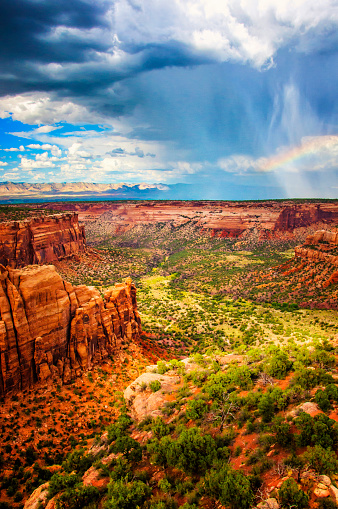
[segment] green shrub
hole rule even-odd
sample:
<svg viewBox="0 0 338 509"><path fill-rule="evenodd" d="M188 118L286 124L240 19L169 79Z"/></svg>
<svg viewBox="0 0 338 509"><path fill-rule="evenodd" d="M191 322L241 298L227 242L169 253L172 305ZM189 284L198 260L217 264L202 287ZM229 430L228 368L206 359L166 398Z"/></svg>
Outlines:
<svg viewBox="0 0 338 509"><path fill-rule="evenodd" d="M320 499L318 509L338 509L336 502L335 502L330 498L326 498L324 499Z"/></svg>
<svg viewBox="0 0 338 509"><path fill-rule="evenodd" d="M279 501L282 508L288 509L292 507L296 509L304 509L308 508L309 504L309 499L308 495L303 492L298 486L296 482L292 477L283 483L279 491Z"/></svg>
<svg viewBox="0 0 338 509"><path fill-rule="evenodd" d="M278 350L264 365L265 370L267 374L271 376L279 379L283 379L292 366L292 362L288 358L287 354L282 350Z"/></svg>
<svg viewBox="0 0 338 509"><path fill-rule="evenodd" d="M258 405L258 409L262 418L264 422L270 422L272 419L274 415L275 411L275 406L274 399L271 393L267 393L262 396Z"/></svg>
<svg viewBox="0 0 338 509"><path fill-rule="evenodd" d="M116 439L115 443L112 448L112 451L116 453L123 453L124 457L129 461L136 462L140 461L142 458L142 449L139 442L128 436L121 436Z"/></svg>
<svg viewBox="0 0 338 509"><path fill-rule="evenodd" d="M224 505L233 509L249 509L252 505L254 498L249 477L239 471L233 470L228 464L218 469L212 469L206 474L205 481L205 488L207 495L219 501Z"/></svg>
<svg viewBox="0 0 338 509"><path fill-rule="evenodd" d="M115 481L111 481L108 487L108 499L105 505L105 509L134 509L143 504L146 499L151 495L151 489L143 482L138 480L130 482L124 479L120 479Z"/></svg>
<svg viewBox="0 0 338 509"><path fill-rule="evenodd" d="M161 382L158 380L154 380L149 383L149 386L152 392L157 392L161 387Z"/></svg>
<svg viewBox="0 0 338 509"><path fill-rule="evenodd" d="M156 417L156 419L152 422L151 426L151 430L153 433L155 437L160 438L170 434L170 426L163 421L161 417Z"/></svg>
<svg viewBox="0 0 338 509"><path fill-rule="evenodd" d="M107 427L108 435L108 441L109 443L115 440L119 437L124 435L128 432L127 431L131 425L132 421L130 417L126 414L121 414L123 415L120 415L116 422L111 425Z"/></svg>
<svg viewBox="0 0 338 509"><path fill-rule="evenodd" d="M252 385L252 372L248 366L236 366L229 368L226 372L221 371L211 374L203 388L203 391L212 399L222 400L224 398L224 394L230 390L228 389L239 387L242 389L249 389Z"/></svg>
<svg viewBox="0 0 338 509"><path fill-rule="evenodd" d="M167 372L170 368L164 361L158 361L157 364L157 371L159 374L163 374Z"/></svg>
<svg viewBox="0 0 338 509"><path fill-rule="evenodd" d="M194 398L196 399L190 400L188 402L186 408L186 415L188 419L191 419L196 420L202 417L207 412L208 408L207 404L202 399L198 399Z"/></svg>
<svg viewBox="0 0 338 509"><path fill-rule="evenodd" d="M100 493L97 487L91 486L84 486L79 484L73 487L68 487L65 492L58 497L56 501L56 509L82 509L99 499Z"/></svg>
<svg viewBox="0 0 338 509"><path fill-rule="evenodd" d="M89 469L92 464L94 459L91 454L86 455L83 448L79 450L76 450L70 453L62 464L62 466L66 472L71 472L75 470L77 473L82 474Z"/></svg>
<svg viewBox="0 0 338 509"><path fill-rule="evenodd" d="M203 435L198 427L184 429L176 440L168 436L159 439L154 439L147 444L147 449L153 456L153 460L158 464L165 466L171 466L176 467L188 473L204 472L212 463L218 457L229 457L229 450L225 447L218 447L216 442L209 434Z"/></svg>
<svg viewBox="0 0 338 509"><path fill-rule="evenodd" d="M178 505L175 499L174 499L170 496L165 496L161 495L163 496L157 496L150 500L150 502L149 509L177 509Z"/></svg>
<svg viewBox="0 0 338 509"><path fill-rule="evenodd" d="M290 446L292 443L293 435L291 432L291 426L280 417L278 417L274 420L273 425L273 429L276 434L276 442L280 445L284 447Z"/></svg>
<svg viewBox="0 0 338 509"><path fill-rule="evenodd" d="M323 412L327 412L332 409L332 406L329 399L327 392L322 390L318 390L315 395L315 401L319 407Z"/></svg>
<svg viewBox="0 0 338 509"><path fill-rule="evenodd" d="M302 459L306 462L316 471L320 474L327 474L336 473L338 470L338 463L337 458L335 452L330 449L326 449L319 445L315 445L314 447L308 447L306 452L302 455Z"/></svg>
<svg viewBox="0 0 338 509"><path fill-rule="evenodd" d="M301 432L296 438L297 442L299 446L312 445L319 445L325 448L331 447L332 448L338 444L338 425L334 420L323 414L316 415L314 418L303 412L295 421L297 427L300 428Z"/></svg>
<svg viewBox="0 0 338 509"><path fill-rule="evenodd" d="M332 376L322 369L317 369L305 368L296 372L292 381L293 385L300 385L303 389L309 390L319 385L326 385L331 384L335 381Z"/></svg>
<svg viewBox="0 0 338 509"><path fill-rule="evenodd" d="M80 482L80 476L76 474L67 474L61 475L63 474L55 473L51 478L49 482L48 493L48 498L53 498L57 494L65 489L73 487Z"/></svg>

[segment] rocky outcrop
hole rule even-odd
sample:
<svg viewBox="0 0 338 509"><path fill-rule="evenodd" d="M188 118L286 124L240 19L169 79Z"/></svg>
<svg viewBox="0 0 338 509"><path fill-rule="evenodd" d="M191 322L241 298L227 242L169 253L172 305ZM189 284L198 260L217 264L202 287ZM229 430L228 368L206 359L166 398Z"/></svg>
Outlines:
<svg viewBox="0 0 338 509"><path fill-rule="evenodd" d="M74 212L34 218L21 221L12 221L0 223L0 263L5 266L9 266L13 268L20 267L30 264L35 264L50 263L73 255L77 255L85 250L86 240L84 229L78 222L78 215Z"/></svg>
<svg viewBox="0 0 338 509"><path fill-rule="evenodd" d="M180 380L180 377L172 374L144 373L128 386L124 392L124 397L133 418L137 421L141 421L147 417L154 417L162 415L163 407L165 403L167 394L177 391ZM159 389L152 392L151 385L153 382L158 382Z"/></svg>
<svg viewBox="0 0 338 509"><path fill-rule="evenodd" d="M308 235L306 239L304 244L307 245L316 245L316 246L325 244L331 246L333 246L338 245L338 232L333 232L325 230L320 230L311 235Z"/></svg>
<svg viewBox="0 0 338 509"><path fill-rule="evenodd" d="M78 286L74 287L59 276L54 266L45 266L29 266L23 269L0 268L0 395L24 389L36 383L56 379L67 383L109 356L117 354L122 341L130 342L138 340L141 328L136 302L136 289L129 277L125 283L118 284L108 290L103 298L95 287Z"/></svg>
<svg viewBox="0 0 338 509"><path fill-rule="evenodd" d="M309 236L308 235L303 245L295 248L295 257L305 259L310 262L325 262L338 267L338 255L337 251L338 241L338 232L333 232L324 230L320 230ZM335 275L333 279L336 279Z"/></svg>
<svg viewBox="0 0 338 509"><path fill-rule="evenodd" d="M295 254L296 258L306 259L311 262L327 262L333 265L338 265L338 256L317 250L301 247L295 247Z"/></svg>

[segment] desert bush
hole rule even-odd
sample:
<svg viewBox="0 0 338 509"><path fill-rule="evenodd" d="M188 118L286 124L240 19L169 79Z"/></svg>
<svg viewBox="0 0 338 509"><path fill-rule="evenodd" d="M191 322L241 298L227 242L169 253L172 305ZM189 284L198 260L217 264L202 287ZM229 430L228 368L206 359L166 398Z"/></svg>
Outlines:
<svg viewBox="0 0 338 509"><path fill-rule="evenodd" d="M303 368L295 372L292 382L295 385L300 385L304 389L309 390L319 385L325 385L332 384L334 381L333 377L322 369Z"/></svg>
<svg viewBox="0 0 338 509"><path fill-rule="evenodd" d="M203 387L203 391L212 399L223 399L225 393L232 389L239 387L244 390L249 389L252 385L252 377L253 373L248 366L234 366L225 371L226 372L221 371L210 375L207 381Z"/></svg>
<svg viewBox="0 0 338 509"><path fill-rule="evenodd" d="M338 507L336 503L330 498L327 498L323 499L319 499L319 504L318 509L338 509Z"/></svg>
<svg viewBox="0 0 338 509"><path fill-rule="evenodd" d="M159 374L163 374L167 372L170 368L164 361L158 361L157 364L157 371Z"/></svg>
<svg viewBox="0 0 338 509"><path fill-rule="evenodd" d="M149 502L149 506L147 503L147 509L177 509L178 505L175 499L174 499L169 495L170 496L165 496L161 495L163 496L156 496L152 499Z"/></svg>
<svg viewBox="0 0 338 509"><path fill-rule="evenodd" d="M150 388L152 392L157 392L161 387L161 382L158 380L154 380L149 383L149 388Z"/></svg>
<svg viewBox="0 0 338 509"><path fill-rule="evenodd" d="M295 438L299 446L312 445L319 445L325 448L331 447L331 448L336 446L338 442L338 424L327 416L323 414L316 415L314 418L303 412L295 421L297 427L301 430L300 434Z"/></svg>
<svg viewBox="0 0 338 509"><path fill-rule="evenodd" d="M116 422L111 425L107 427L108 435L108 441L109 443L115 440L119 437L125 435L132 422L131 418L126 414L121 414L123 415L120 415Z"/></svg>
<svg viewBox="0 0 338 509"><path fill-rule="evenodd" d="M289 424L280 417L276 417L274 420L273 425L273 431L275 432L276 436L276 442L280 445L284 447L290 446L292 444L293 440L293 435L291 432L291 428Z"/></svg>
<svg viewBox="0 0 338 509"><path fill-rule="evenodd" d="M315 395L315 401L323 412L327 412L332 409L332 406L329 399L328 395L325 391L321 390L318 390Z"/></svg>
<svg viewBox="0 0 338 509"><path fill-rule="evenodd" d="M79 450L76 450L70 453L64 461L63 460L62 466L66 472L70 472L75 471L80 474L82 474L89 469L92 464L94 459L91 454L85 454L84 448Z"/></svg>
<svg viewBox="0 0 338 509"><path fill-rule="evenodd" d="M80 482L80 476L76 474L63 474L55 473L51 478L49 482L48 493L48 498L52 498L57 494L65 489L73 487Z"/></svg>
<svg viewBox="0 0 338 509"><path fill-rule="evenodd" d="M207 495L217 500L222 504L232 509L248 509L251 507L254 497L249 478L239 471L233 470L229 465L223 466L218 469L213 469L208 472L205 477L205 488Z"/></svg>
<svg viewBox="0 0 338 509"><path fill-rule="evenodd" d="M202 399L198 399L194 398L196 399L190 400L188 402L186 408L186 415L188 419L191 419L196 420L202 417L207 412L208 408L207 404Z"/></svg>
<svg viewBox="0 0 338 509"><path fill-rule="evenodd" d="M302 459L310 465L314 470L320 474L327 474L336 473L338 470L338 464L337 457L334 451L330 449L326 449L319 445L315 445L314 447L308 447L307 451L302 455Z"/></svg>
<svg viewBox="0 0 338 509"><path fill-rule="evenodd" d="M111 481L108 486L108 499L104 506L107 509L134 509L142 505L146 499L151 495L151 489L144 482L136 480L137 481L129 481L124 479L120 479L115 481Z"/></svg>
<svg viewBox="0 0 338 509"><path fill-rule="evenodd" d="M279 491L279 501L282 508L288 509L292 507L296 509L305 509L309 507L309 499L308 495L303 492L298 486L296 482L292 477L283 483Z"/></svg>
<svg viewBox="0 0 338 509"><path fill-rule="evenodd" d="M140 461L142 458L142 449L139 442L128 436L119 436L116 440L111 450L115 453L123 453L124 457L129 461L136 462Z"/></svg>
<svg viewBox="0 0 338 509"><path fill-rule="evenodd" d="M69 487L57 498L56 503L56 509L82 509L98 500L100 497L100 493L97 487L91 486L83 486L82 484L78 484L73 487Z"/></svg>
<svg viewBox="0 0 338 509"><path fill-rule="evenodd" d="M171 427L163 421L161 417L156 417L153 421L151 425L151 430L156 438L161 438L169 434L170 434Z"/></svg>
<svg viewBox="0 0 338 509"><path fill-rule="evenodd" d="M149 442L147 446L148 451L153 455L153 460L158 464L165 466L174 466L188 473L204 472L212 463L218 457L229 457L229 450L225 447L218 447L216 442L209 434L202 435L199 428L194 427L183 430L177 440L167 436L160 439L154 439Z"/></svg>
<svg viewBox="0 0 338 509"><path fill-rule="evenodd" d="M271 376L279 379L283 379L292 366L292 362L288 359L288 355L282 350L277 350L271 357L271 358L264 363L264 368L267 374Z"/></svg>

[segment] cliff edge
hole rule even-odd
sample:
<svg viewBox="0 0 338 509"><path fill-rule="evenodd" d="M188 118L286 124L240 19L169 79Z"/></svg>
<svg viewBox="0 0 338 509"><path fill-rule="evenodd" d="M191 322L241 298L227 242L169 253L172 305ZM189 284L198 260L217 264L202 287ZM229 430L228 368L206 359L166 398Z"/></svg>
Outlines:
<svg viewBox="0 0 338 509"><path fill-rule="evenodd" d="M0 223L0 263L5 266L9 266L13 268L20 267L31 264L51 263L69 256L77 255L85 250L86 242L84 227L80 226L78 222L78 214L71 212L36 218L19 221L11 221Z"/></svg>
<svg viewBox="0 0 338 509"><path fill-rule="evenodd" d="M0 266L0 396L30 387L36 383L51 380L59 380L67 383L107 357L118 353L122 341L131 342L137 340L141 331L141 325L136 302L136 289L130 279L107 290L103 299L96 288L82 285L74 287L62 279L53 266L29 266L22 269L7 268Z"/></svg>

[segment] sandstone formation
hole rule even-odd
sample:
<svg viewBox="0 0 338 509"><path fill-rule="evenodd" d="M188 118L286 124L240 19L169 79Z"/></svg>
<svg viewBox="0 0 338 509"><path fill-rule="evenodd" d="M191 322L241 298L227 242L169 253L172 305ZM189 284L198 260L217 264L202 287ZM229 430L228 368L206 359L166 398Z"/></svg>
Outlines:
<svg viewBox="0 0 338 509"><path fill-rule="evenodd" d="M0 268L0 395L24 389L36 383L56 379L66 383L109 356L117 353L122 342L131 342L138 339L141 329L140 321L136 303L136 289L129 278L123 283L117 284L106 292L103 299L96 288L82 285L74 287L59 276L54 266L29 266L23 269Z"/></svg>
<svg viewBox="0 0 338 509"><path fill-rule="evenodd" d="M138 225L162 223L171 223L173 227L178 227L190 222L203 231L219 237L244 237L251 233L262 239L269 238L292 237L297 229L307 228L312 225L330 224L338 220L338 202L306 202L302 203L290 201L240 202L214 201L161 201L118 202L114 201L98 202L63 202L62 208L78 212L80 221L89 226L92 222L97 222L109 224L107 234L118 234L123 233ZM46 208L51 207L56 208L61 207L58 203L48 204L44 203L37 206Z"/></svg>
<svg viewBox="0 0 338 509"><path fill-rule="evenodd" d="M323 230L318 230L314 234L307 236L304 245L295 248L295 257L305 259L311 262L326 262L333 265L338 266L338 232L334 232ZM336 275L332 277L336 280Z"/></svg>
<svg viewBox="0 0 338 509"><path fill-rule="evenodd" d="M180 377L172 374L144 373L128 386L124 392L124 397L130 410L132 416L136 421L141 421L147 417L154 417L162 415L163 406L166 400L166 395L178 390L177 384L180 382ZM155 381L159 382L161 386L159 390L152 392L150 384Z"/></svg>
<svg viewBox="0 0 338 509"><path fill-rule="evenodd" d="M84 229L78 222L78 215L74 213L59 214L20 221L12 221L0 223L0 263L5 266L9 266L13 268L31 264L50 263L72 255L76 255L85 250L86 241Z"/></svg>

